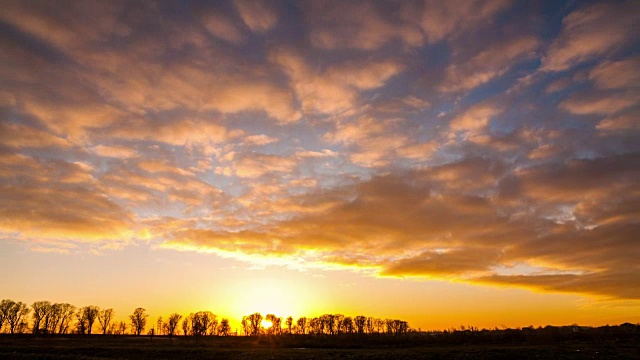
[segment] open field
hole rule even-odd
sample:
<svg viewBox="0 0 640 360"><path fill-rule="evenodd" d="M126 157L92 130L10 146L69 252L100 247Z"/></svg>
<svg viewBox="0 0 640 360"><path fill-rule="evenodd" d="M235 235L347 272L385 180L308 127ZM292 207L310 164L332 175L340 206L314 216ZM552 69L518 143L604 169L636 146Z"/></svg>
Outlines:
<svg viewBox="0 0 640 360"><path fill-rule="evenodd" d="M397 346L335 347L295 348L281 347L266 338L234 337L201 339L197 342L192 339L176 338L171 341L164 337L103 336L99 335L87 336L71 336L40 338L29 335L1 335L0 340L0 359L49 359L53 360L74 359L242 359L436 359L640 359L640 344L629 340L596 342L583 340L546 344L462 344L454 345L436 344L412 346Z"/></svg>

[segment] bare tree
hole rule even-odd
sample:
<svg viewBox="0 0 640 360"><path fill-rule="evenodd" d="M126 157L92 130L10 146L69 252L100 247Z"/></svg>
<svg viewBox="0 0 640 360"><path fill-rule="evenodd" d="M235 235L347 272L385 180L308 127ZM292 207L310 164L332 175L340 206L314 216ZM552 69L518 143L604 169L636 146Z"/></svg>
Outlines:
<svg viewBox="0 0 640 360"><path fill-rule="evenodd" d="M299 317L297 321L297 330L299 334L306 334L307 322L307 318L305 317Z"/></svg>
<svg viewBox="0 0 640 360"><path fill-rule="evenodd" d="M93 325L94 324L99 312L99 307L89 305L78 309L77 317L78 321L77 325L77 329L80 334L91 334Z"/></svg>
<svg viewBox="0 0 640 360"><path fill-rule="evenodd" d="M344 315L340 314L336 314L332 316L334 316L333 327L333 333L338 335L342 332L341 325L344 318Z"/></svg>
<svg viewBox="0 0 640 360"><path fill-rule="evenodd" d="M9 328L11 334L18 333L22 333L25 329L27 325L24 319L29 313L30 309L24 303L20 302L13 302L9 308L7 314L6 321L8 322Z"/></svg>
<svg viewBox="0 0 640 360"><path fill-rule="evenodd" d="M270 322L271 322L271 326L267 329L266 330L268 335L275 335L277 331L276 327L276 323L278 318L273 314L267 314L264 319Z"/></svg>
<svg viewBox="0 0 640 360"><path fill-rule="evenodd" d="M75 312L75 306L68 303L59 304L60 313L60 319L58 329L58 334L66 334L69 328L70 322Z"/></svg>
<svg viewBox="0 0 640 360"><path fill-rule="evenodd" d="M360 334L364 334L365 330L366 321L366 317L361 315L354 317L354 325L356 333Z"/></svg>
<svg viewBox="0 0 640 360"><path fill-rule="evenodd" d="M163 320L162 316L159 316L156 323L156 334L158 335L162 335L163 327Z"/></svg>
<svg viewBox="0 0 640 360"><path fill-rule="evenodd" d="M107 330L108 331L114 314L114 310L111 308L107 309L99 310L98 315L98 320L103 334L107 334Z"/></svg>
<svg viewBox="0 0 640 360"><path fill-rule="evenodd" d="M243 325L245 328L245 334L252 336L256 336L260 334L261 328L261 322L263 317L260 313L256 312L256 313L243 317Z"/></svg>
<svg viewBox="0 0 640 360"><path fill-rule="evenodd" d="M62 304L56 303L51 306L50 311L48 315L45 319L45 326L47 333L55 334L56 333L63 314L62 313Z"/></svg>
<svg viewBox="0 0 640 360"><path fill-rule="evenodd" d="M286 322L287 330L288 334L292 334L292 331L293 319L290 315L288 318L287 316Z"/></svg>
<svg viewBox="0 0 640 360"><path fill-rule="evenodd" d="M130 318L132 326L132 330L135 334L139 336L145 328L148 315L146 314L146 310L143 308L136 308Z"/></svg>
<svg viewBox="0 0 640 360"><path fill-rule="evenodd" d="M179 322L182 317L182 316L176 313L172 313L169 317L167 322L163 324L163 329L166 335L169 335L170 341L175 332Z"/></svg>
<svg viewBox="0 0 640 360"><path fill-rule="evenodd" d="M51 308L51 303L48 301L35 301L31 306L33 311L32 316L33 322L32 329L32 333L37 334L44 330L42 328L44 320Z"/></svg>
<svg viewBox="0 0 640 360"><path fill-rule="evenodd" d="M218 335L223 336L228 336L230 333L231 327L230 329L229 320L225 318L223 318L220 322L220 324L218 328Z"/></svg>
<svg viewBox="0 0 640 360"><path fill-rule="evenodd" d="M119 333L121 335L125 335L126 330L127 326L125 322L124 321L120 321L117 327L117 333Z"/></svg>
<svg viewBox="0 0 640 360"><path fill-rule="evenodd" d="M15 302L9 299L3 299L0 303L0 332L2 332L4 327L5 322L7 322L9 311L13 304Z"/></svg>
<svg viewBox="0 0 640 360"><path fill-rule="evenodd" d="M340 332L350 334L354 332L354 325L353 321L351 317L344 317L341 322L340 325Z"/></svg>
<svg viewBox="0 0 640 360"><path fill-rule="evenodd" d="M185 317L182 323L182 328L184 336L186 336L190 334L191 332L191 325L190 327L191 321L189 317Z"/></svg>
<svg viewBox="0 0 640 360"><path fill-rule="evenodd" d="M248 316L243 316L242 321L241 319L241 324L243 331L244 334L246 335L250 335L250 322L248 318Z"/></svg>

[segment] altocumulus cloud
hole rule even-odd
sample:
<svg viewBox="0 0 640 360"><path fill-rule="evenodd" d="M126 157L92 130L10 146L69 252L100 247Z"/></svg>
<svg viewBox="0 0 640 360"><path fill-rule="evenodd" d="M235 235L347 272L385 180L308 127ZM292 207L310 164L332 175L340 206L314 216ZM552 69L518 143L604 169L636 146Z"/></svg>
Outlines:
<svg viewBox="0 0 640 360"><path fill-rule="evenodd" d="M35 251L84 251L142 243L182 250L211 252L250 261L272 257L299 266L343 266L375 276L433 278L625 299L640 299L640 270L637 264L640 203L640 148L638 120L640 101L636 4L632 1L594 3L501 1L362 1L264 2L239 0L210 3L188 2L3 2L0 23L3 30L0 105L0 234L1 241L21 241Z"/></svg>

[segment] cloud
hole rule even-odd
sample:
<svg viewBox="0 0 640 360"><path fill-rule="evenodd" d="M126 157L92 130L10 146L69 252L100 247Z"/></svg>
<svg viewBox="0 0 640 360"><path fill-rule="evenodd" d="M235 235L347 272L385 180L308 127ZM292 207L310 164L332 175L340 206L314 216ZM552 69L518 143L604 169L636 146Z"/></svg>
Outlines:
<svg viewBox="0 0 640 360"><path fill-rule="evenodd" d="M430 43L438 42L453 34L470 30L476 27L488 22L500 12L504 10L510 5L510 1L490 1L480 0L466 1L462 0L442 2L435 0L427 0L425 4L422 17L420 24L422 28L426 33Z"/></svg>
<svg viewBox="0 0 640 360"><path fill-rule="evenodd" d="M297 165L297 160L279 156L255 153L244 155L239 159L235 160L233 165L230 168L231 172L242 178L255 178L274 172L280 172L289 173L293 171Z"/></svg>
<svg viewBox="0 0 640 360"><path fill-rule="evenodd" d="M425 252L409 258L404 258L393 262L382 270L381 275L390 276L409 276L414 275L421 276L426 274L436 276L455 277L463 274L467 275L477 272L482 273L487 271L493 266L499 264L501 253L498 249L474 248L470 248L443 250L433 250Z"/></svg>
<svg viewBox="0 0 640 360"><path fill-rule="evenodd" d="M486 102L481 102L470 107L452 119L449 125L450 130L454 132L459 132L475 134L485 129L489 124L491 118L503 112L503 110L493 104Z"/></svg>
<svg viewBox="0 0 640 360"><path fill-rule="evenodd" d="M52 162L19 155L3 158L2 165L7 171L0 172L0 198L3 204L0 214L0 232L19 235L23 240L31 239L84 242L116 240L131 237L134 224L134 215L115 203L102 193L89 169L84 165L58 161Z"/></svg>
<svg viewBox="0 0 640 360"><path fill-rule="evenodd" d="M498 42L491 46L484 49L469 59L452 64L447 67L445 71L445 78L444 83L440 86L440 90L445 92L466 91L473 89L494 79L495 78L505 74L509 69L519 62L530 58L533 56L540 43L537 38L530 36L523 36L502 42Z"/></svg>
<svg viewBox="0 0 640 360"><path fill-rule="evenodd" d="M607 132L616 132L628 130L640 130L640 123L638 120L640 117L640 112L636 111L631 111L627 113L606 118L602 120L596 125L596 129Z"/></svg>
<svg viewBox="0 0 640 360"><path fill-rule="evenodd" d="M220 14L210 13L203 16L203 23L205 27L211 34L224 40L236 43L241 42L245 39L244 38L240 31L227 16Z"/></svg>
<svg viewBox="0 0 640 360"><path fill-rule="evenodd" d="M574 114L583 115L611 115L637 104L640 98L640 94L636 91L613 92L609 91L587 91L589 92L575 93L559 104L560 108Z"/></svg>
<svg viewBox="0 0 640 360"><path fill-rule="evenodd" d="M378 88L384 85L386 81L403 70L403 66L393 60L362 62L351 62L333 65L325 71L320 73L311 69L301 56L289 50L280 49L272 53L271 58L276 64L280 65L289 77L293 88L302 104L302 112L311 114L316 113L332 114L344 112L354 107L360 90L369 90Z"/></svg>
<svg viewBox="0 0 640 360"><path fill-rule="evenodd" d="M144 119L138 119L119 124L109 129L108 134L114 137L125 140L137 140L152 141L164 143L171 145L191 147L196 146L208 146L214 144L219 144L234 138L240 134L236 132L229 131L223 126L211 121L189 120L191 119L168 121L156 121Z"/></svg>
<svg viewBox="0 0 640 360"><path fill-rule="evenodd" d="M410 173L382 175L337 189L307 194L297 199L298 207L315 209L247 232L231 233L209 229L174 234L167 246L242 254L259 253L266 256L302 258L312 262L322 262L373 269L381 276L420 276L458 279L471 282L511 284L546 291L574 292L617 298L637 298L637 292L629 291L638 282L631 275L638 272L634 265L637 251L629 251L635 229L634 214L637 210L635 195L630 196L638 175L632 171L635 156L622 156L572 163L558 167L545 165L515 172L505 164L479 159L469 159ZM500 202L499 196L489 195L499 181L513 175L517 176L519 205ZM509 276L496 271L499 267L511 267L515 264L532 264L540 271ZM550 208L572 204L573 217L550 218ZM617 282L616 274L625 275L626 283ZM485 178L478 182L477 174L484 174Z"/></svg>
<svg viewBox="0 0 640 360"><path fill-rule="evenodd" d="M632 1L625 2L603 3L588 6L575 11L565 17L562 22L563 27L561 33L552 43L546 55L543 59L541 68L546 71L563 71L583 62L614 51L632 39L634 35L634 25L638 20L638 14Z"/></svg>
<svg viewBox="0 0 640 360"><path fill-rule="evenodd" d="M604 89L614 89L640 87L640 57L634 57L629 59L618 61L604 61L589 72L589 78L595 82L597 88Z"/></svg>
<svg viewBox="0 0 640 360"><path fill-rule="evenodd" d="M258 134L260 135L252 135L245 137L244 141L247 145L260 146L266 145L277 142L280 140L277 138L268 136L263 134Z"/></svg>
<svg viewBox="0 0 640 360"><path fill-rule="evenodd" d="M48 147L61 148L69 147L71 144L65 139L56 136L44 131L26 125L14 123L2 122L0 125L0 131L3 135L0 139L0 144L6 146L14 148L44 148Z"/></svg>
<svg viewBox="0 0 640 360"><path fill-rule="evenodd" d="M100 156L105 157L121 158L122 159L133 158L139 156L138 152L128 147L121 146L98 145L92 148L93 151Z"/></svg>
<svg viewBox="0 0 640 360"><path fill-rule="evenodd" d="M418 25L401 19L393 19L394 12L384 8L389 4L355 1L344 2L338 1L324 1L322 2L312 2L306 10L313 26L310 36L311 43L316 47L327 49L354 48L365 50L377 49L396 39L410 46L420 45L424 41L424 37Z"/></svg>
<svg viewBox="0 0 640 360"><path fill-rule="evenodd" d="M264 32L269 30L276 25L278 17L276 12L270 5L270 3L250 0L235 0L234 3L244 22L253 32Z"/></svg>

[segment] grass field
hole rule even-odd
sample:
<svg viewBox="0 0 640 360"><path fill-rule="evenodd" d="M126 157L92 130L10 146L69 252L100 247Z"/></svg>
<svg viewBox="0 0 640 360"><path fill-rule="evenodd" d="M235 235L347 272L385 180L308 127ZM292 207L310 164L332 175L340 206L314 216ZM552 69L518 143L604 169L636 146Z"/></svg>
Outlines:
<svg viewBox="0 0 640 360"><path fill-rule="evenodd" d="M429 345L405 347L378 346L359 348L290 348L274 347L267 339L240 337L216 338L200 339L197 343L193 339L175 338L170 342L168 338L160 337L155 338L120 336L76 336L41 338L25 335L18 336L2 335L0 339L0 359L49 359L53 360L100 359L245 359L249 360L266 359L513 359L640 359L640 344L625 342L608 342L598 343L579 341L556 344L519 344Z"/></svg>

